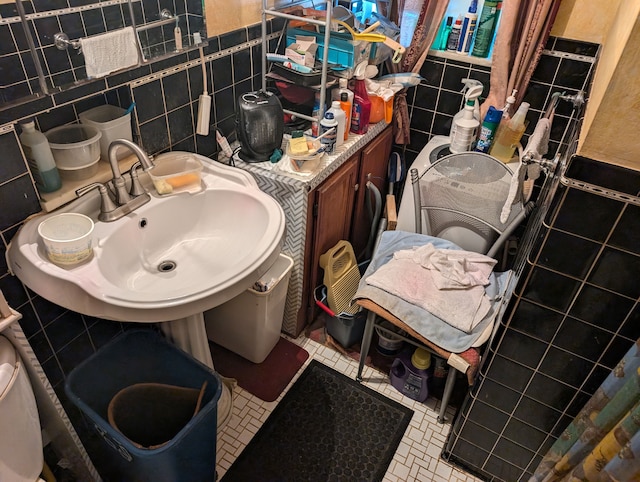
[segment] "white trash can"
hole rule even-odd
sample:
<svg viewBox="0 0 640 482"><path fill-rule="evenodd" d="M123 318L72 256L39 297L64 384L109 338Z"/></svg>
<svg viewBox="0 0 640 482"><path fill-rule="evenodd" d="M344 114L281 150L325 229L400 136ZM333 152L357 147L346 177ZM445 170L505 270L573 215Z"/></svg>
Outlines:
<svg viewBox="0 0 640 482"><path fill-rule="evenodd" d="M225 303L204 313L206 328L208 339L255 363L261 363L273 349L279 340L281 330L288 287L293 261L290 257L280 254L278 259L260 279L269 288L265 291L261 291L251 288Z"/></svg>

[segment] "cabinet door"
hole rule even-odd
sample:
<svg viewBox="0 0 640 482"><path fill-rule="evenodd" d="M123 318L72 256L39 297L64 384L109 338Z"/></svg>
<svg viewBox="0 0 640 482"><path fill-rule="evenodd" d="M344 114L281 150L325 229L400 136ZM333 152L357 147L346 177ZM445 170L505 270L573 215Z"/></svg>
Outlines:
<svg viewBox="0 0 640 482"><path fill-rule="evenodd" d="M302 305L304 313L299 313L297 324L297 334L303 329L305 324L313 321L315 314L315 304L313 298L313 290L323 283L323 271L319 265L319 257L341 240L349 238L350 226L355 198L355 188L358 172L360 152L349 159L309 195L309 208L307 224L307 248L305 254L305 274L303 282L303 296Z"/></svg>
<svg viewBox="0 0 640 482"><path fill-rule="evenodd" d="M385 130L361 150L358 183L358 188L351 227L350 238L355 253L359 261L363 261L367 256L363 256L369 238L373 221L366 206L366 197L370 194L365 184L370 181L377 187L381 195L382 209L384 205L385 197L388 187L388 163L392 146L392 127L388 126ZM372 212L375 205L372 197Z"/></svg>

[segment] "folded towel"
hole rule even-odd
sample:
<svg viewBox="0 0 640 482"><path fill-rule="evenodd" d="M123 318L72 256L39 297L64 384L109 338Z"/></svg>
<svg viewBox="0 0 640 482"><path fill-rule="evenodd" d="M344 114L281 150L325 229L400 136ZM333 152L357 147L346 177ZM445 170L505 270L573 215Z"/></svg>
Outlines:
<svg viewBox="0 0 640 482"><path fill-rule="evenodd" d="M115 71L137 65L139 60L137 39L134 27L125 27L125 28L86 38L80 38L81 49L85 59L85 65L88 78L99 78Z"/></svg>
<svg viewBox="0 0 640 482"><path fill-rule="evenodd" d="M367 278L367 283L384 290L430 312L450 325L463 331L469 333L482 321L491 309L491 301L485 294L484 286L489 284L489 277L496 262L491 258L477 253L460 250L436 249L432 243L412 249L396 252L391 260L379 268Z"/></svg>

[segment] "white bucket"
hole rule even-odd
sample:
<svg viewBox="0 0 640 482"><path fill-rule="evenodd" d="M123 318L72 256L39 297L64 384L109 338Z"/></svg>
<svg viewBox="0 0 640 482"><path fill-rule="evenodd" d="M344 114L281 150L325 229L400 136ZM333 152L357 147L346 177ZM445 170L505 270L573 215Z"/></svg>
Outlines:
<svg viewBox="0 0 640 482"><path fill-rule="evenodd" d="M80 123L92 126L98 129L102 134L100 141L100 156L103 161L108 161L108 148L112 141L116 139L123 139L132 140L131 118L131 114L121 107L106 104L95 107L79 114ZM124 157L130 152L126 149L121 149L119 145L116 155L118 160Z"/></svg>
<svg viewBox="0 0 640 482"><path fill-rule="evenodd" d="M91 218L82 214L74 213L63 213L49 217L40 223L38 227L38 232L43 242L47 256L54 263L60 265L73 265L87 260L92 254L92 235L94 224Z"/></svg>

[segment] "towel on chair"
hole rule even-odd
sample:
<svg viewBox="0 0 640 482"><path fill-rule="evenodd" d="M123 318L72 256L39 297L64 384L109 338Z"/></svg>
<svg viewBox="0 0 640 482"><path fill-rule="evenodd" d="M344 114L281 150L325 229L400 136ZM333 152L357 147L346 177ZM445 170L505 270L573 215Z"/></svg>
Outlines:
<svg viewBox="0 0 640 482"><path fill-rule="evenodd" d="M126 27L121 29L115 30L102 34L80 39L81 48L85 59L85 65L88 78L99 78L121 69L137 65L139 60L138 53L137 33L133 27Z"/></svg>
<svg viewBox="0 0 640 482"><path fill-rule="evenodd" d="M491 302L485 293L484 286L488 285L490 276L496 260L478 253L460 250L439 249L430 243L425 245L395 252L392 259L367 278L368 283L401 298L430 312L452 326L469 333L483 320L491 308Z"/></svg>

